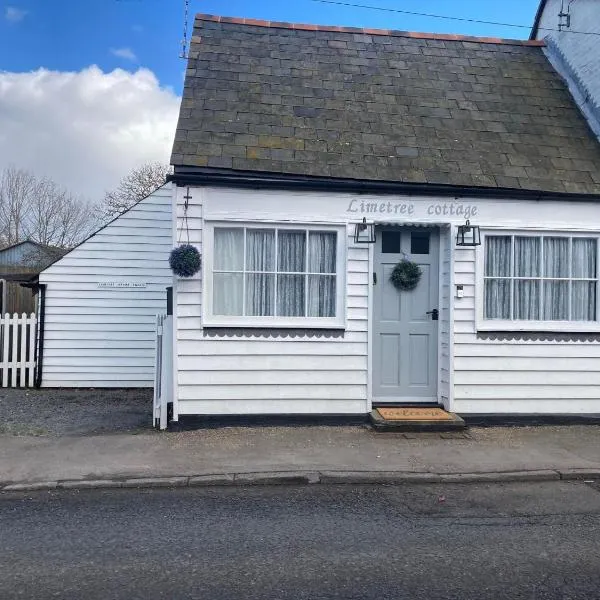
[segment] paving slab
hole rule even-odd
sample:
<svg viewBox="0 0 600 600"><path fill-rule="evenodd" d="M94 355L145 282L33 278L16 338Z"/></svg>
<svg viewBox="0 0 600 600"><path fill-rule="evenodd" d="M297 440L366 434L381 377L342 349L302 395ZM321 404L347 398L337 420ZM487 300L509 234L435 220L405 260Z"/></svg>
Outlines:
<svg viewBox="0 0 600 600"><path fill-rule="evenodd" d="M382 473L403 473L405 477L422 474L461 474L504 473L545 472L539 477L548 478L551 471L564 478L593 478L600 473L600 425L496 428L471 428L466 438L443 439L440 434L416 434L410 436L376 433L364 426L290 426L228 427L179 432L72 436L21 436L0 434L0 483L4 485L42 482L141 479L179 477L211 477L235 474L297 474L333 472L376 473L373 477L385 478Z"/></svg>

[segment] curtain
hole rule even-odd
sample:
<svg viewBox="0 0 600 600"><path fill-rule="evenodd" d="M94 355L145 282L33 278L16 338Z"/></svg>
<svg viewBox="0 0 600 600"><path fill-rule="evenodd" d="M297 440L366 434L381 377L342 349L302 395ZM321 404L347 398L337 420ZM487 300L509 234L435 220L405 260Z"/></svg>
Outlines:
<svg viewBox="0 0 600 600"><path fill-rule="evenodd" d="M569 238L561 237L545 237L543 241L543 277L548 278L554 277L568 279L570 275L569 254ZM555 281L548 279L543 282L542 314L544 320L569 320L569 281Z"/></svg>
<svg viewBox="0 0 600 600"><path fill-rule="evenodd" d="M299 231L278 230L278 266L277 289L277 315L286 316L305 316L305 295L306 247L306 231Z"/></svg>
<svg viewBox="0 0 600 600"><path fill-rule="evenodd" d="M316 317L334 317L336 313L336 272L337 234L333 232L323 232L246 228L214 228L213 311L214 315Z"/></svg>
<svg viewBox="0 0 600 600"><path fill-rule="evenodd" d="M572 245L572 278L584 278L596 279L597 275L597 243L595 239L581 238L573 238ZM596 320L596 281L573 281L571 292L571 319L575 320L592 321Z"/></svg>
<svg viewBox="0 0 600 600"><path fill-rule="evenodd" d="M253 316L274 316L275 300L275 258L274 254L275 244L275 230L246 229L246 236L246 294L246 315Z"/></svg>
<svg viewBox="0 0 600 600"><path fill-rule="evenodd" d="M514 237L514 277L541 277L541 239L536 237ZM513 318L517 320L540 320L540 292L541 288L539 280L516 279L514 283Z"/></svg>
<svg viewBox="0 0 600 600"><path fill-rule="evenodd" d="M332 232L311 232L309 234L308 259L308 273L323 273L336 274L336 244L337 234Z"/></svg>
<svg viewBox="0 0 600 600"><path fill-rule="evenodd" d="M213 286L213 314L218 315L239 315L243 314L244 231L240 229L215 228L214 233L214 263ZM239 271L236 273L231 271Z"/></svg>
<svg viewBox="0 0 600 600"><path fill-rule="evenodd" d="M308 316L315 317L334 317L336 312L336 258L337 234L332 232L311 232L309 233L308 256L308 295L307 310Z"/></svg>
<svg viewBox="0 0 600 600"><path fill-rule="evenodd" d="M510 311L511 307L510 305L511 283L510 279L490 279L485 281L485 310L484 317L487 319L511 319Z"/></svg>
<svg viewBox="0 0 600 600"><path fill-rule="evenodd" d="M511 236L490 236L486 239L485 256L485 300L484 315L486 319L510 319L510 303L511 283L510 279L486 279L492 277L511 277Z"/></svg>
<svg viewBox="0 0 600 600"><path fill-rule="evenodd" d="M315 317L335 317L336 307L336 287L335 276L323 275L308 275L308 316Z"/></svg>
<svg viewBox="0 0 600 600"><path fill-rule="evenodd" d="M585 238L515 236L511 262L511 238L507 236L487 236L485 251L485 290L484 313L486 319L545 320L579 320L596 321L597 283L597 240Z"/></svg>

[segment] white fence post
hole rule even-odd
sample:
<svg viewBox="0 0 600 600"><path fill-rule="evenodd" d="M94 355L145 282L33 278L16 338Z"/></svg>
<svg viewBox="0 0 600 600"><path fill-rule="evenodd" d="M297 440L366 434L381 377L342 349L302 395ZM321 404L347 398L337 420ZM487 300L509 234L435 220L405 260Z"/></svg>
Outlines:
<svg viewBox="0 0 600 600"><path fill-rule="evenodd" d="M164 316L160 314L156 316L156 335L155 358L154 381L153 406L153 422L152 424L155 428L159 423L161 416L161 409L160 400L161 394L162 358L163 328L163 322Z"/></svg>
<svg viewBox="0 0 600 600"><path fill-rule="evenodd" d="M153 411L153 426L158 427L162 430L166 429L168 424L167 416L168 404L170 400L172 387L172 346L171 342L172 336L172 317L158 314L156 318L156 348L154 382Z"/></svg>
<svg viewBox="0 0 600 600"><path fill-rule="evenodd" d="M35 313L28 315L24 313L20 316L16 312L13 316L7 313L0 317L0 374L2 387L24 387L33 386L34 381L35 359L36 329L37 320Z"/></svg>

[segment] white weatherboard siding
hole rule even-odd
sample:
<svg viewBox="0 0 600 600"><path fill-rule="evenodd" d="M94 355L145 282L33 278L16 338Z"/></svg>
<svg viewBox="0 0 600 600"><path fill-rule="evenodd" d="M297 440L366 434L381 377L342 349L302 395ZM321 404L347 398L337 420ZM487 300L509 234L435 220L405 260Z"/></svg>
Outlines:
<svg viewBox="0 0 600 600"><path fill-rule="evenodd" d="M487 339L476 331L476 250L455 247L456 226L468 216L473 224L509 230L598 232L600 220L600 205L592 203L523 201L458 198L383 196L213 188L192 188L188 217L191 241L202 251L203 220L248 222L316 224L345 224L348 232L346 286L347 324L344 337L253 337L241 331L219 337L209 337L202 329L202 276L177 281L176 308L177 371L176 386L179 414L326 413L363 414L369 410L368 331L369 289L372 279L368 246L356 246L352 239L353 224L366 217L369 222L439 225L441 233L440 292L440 368L438 397L442 403L458 413L600 413L600 342L594 341ZM182 226L184 187L177 191L178 228ZM462 285L464 296L457 299L455 285Z"/></svg>
<svg viewBox="0 0 600 600"><path fill-rule="evenodd" d="M168 265L168 256L172 246L172 186L168 184L157 190L40 274L40 282L46 284L45 335L42 386L49 387L148 387L153 386L156 314L166 312L166 287L172 284L172 275Z"/></svg>
<svg viewBox="0 0 600 600"><path fill-rule="evenodd" d="M454 395L453 410L459 414L478 413L484 414L497 413L600 413L600 343L596 341L563 341L525 340L517 334L515 339L507 339L503 332L498 339L481 339L489 333L477 335L475 323L476 305L476 251L472 249L455 249L455 283L464 285L464 298L455 299L454 326ZM599 211L591 203L588 210Z"/></svg>
<svg viewBox="0 0 600 600"><path fill-rule="evenodd" d="M346 277L347 307L347 328L344 338L296 337L205 337L202 328L202 294L201 275L191 279L179 279L176 286L177 326L178 404L179 414L326 413L366 413L367 356L368 246L349 247L347 251L348 271ZM190 239L201 251L203 211L211 215L211 192L195 189L188 213ZM178 195L178 228L182 225L184 191L180 188ZM213 203L214 211L226 209L216 192ZM232 212L217 218L236 218L236 214ZM262 198L259 193L253 197L258 204Z"/></svg>

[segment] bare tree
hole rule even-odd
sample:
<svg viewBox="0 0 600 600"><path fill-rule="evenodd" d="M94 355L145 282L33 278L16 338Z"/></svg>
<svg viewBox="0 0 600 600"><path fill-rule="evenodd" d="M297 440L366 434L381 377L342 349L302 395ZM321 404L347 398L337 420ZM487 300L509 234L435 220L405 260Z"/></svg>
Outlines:
<svg viewBox="0 0 600 600"><path fill-rule="evenodd" d="M165 183L167 175L171 172L171 166L156 162L145 164L132 170L121 179L116 189L106 193L101 209L103 219L111 219L122 213L136 203L149 195L159 187Z"/></svg>
<svg viewBox="0 0 600 600"><path fill-rule="evenodd" d="M0 240L3 245L11 245L23 239L22 225L27 217L32 198L36 195L38 183L34 175L30 172L12 167L7 167L0 175Z"/></svg>
<svg viewBox="0 0 600 600"><path fill-rule="evenodd" d="M64 248L71 247L89 235L98 225L95 207L90 203L77 198L48 178L40 178L28 171L9 166L0 173L0 244L9 245L28 239L46 245Z"/></svg>
<svg viewBox="0 0 600 600"><path fill-rule="evenodd" d="M45 179L39 182L38 192L30 203L28 218L24 221L23 229L24 237L38 242L42 244L62 248L72 247L90 235L99 225L95 208L91 203L78 199L52 181Z"/></svg>

